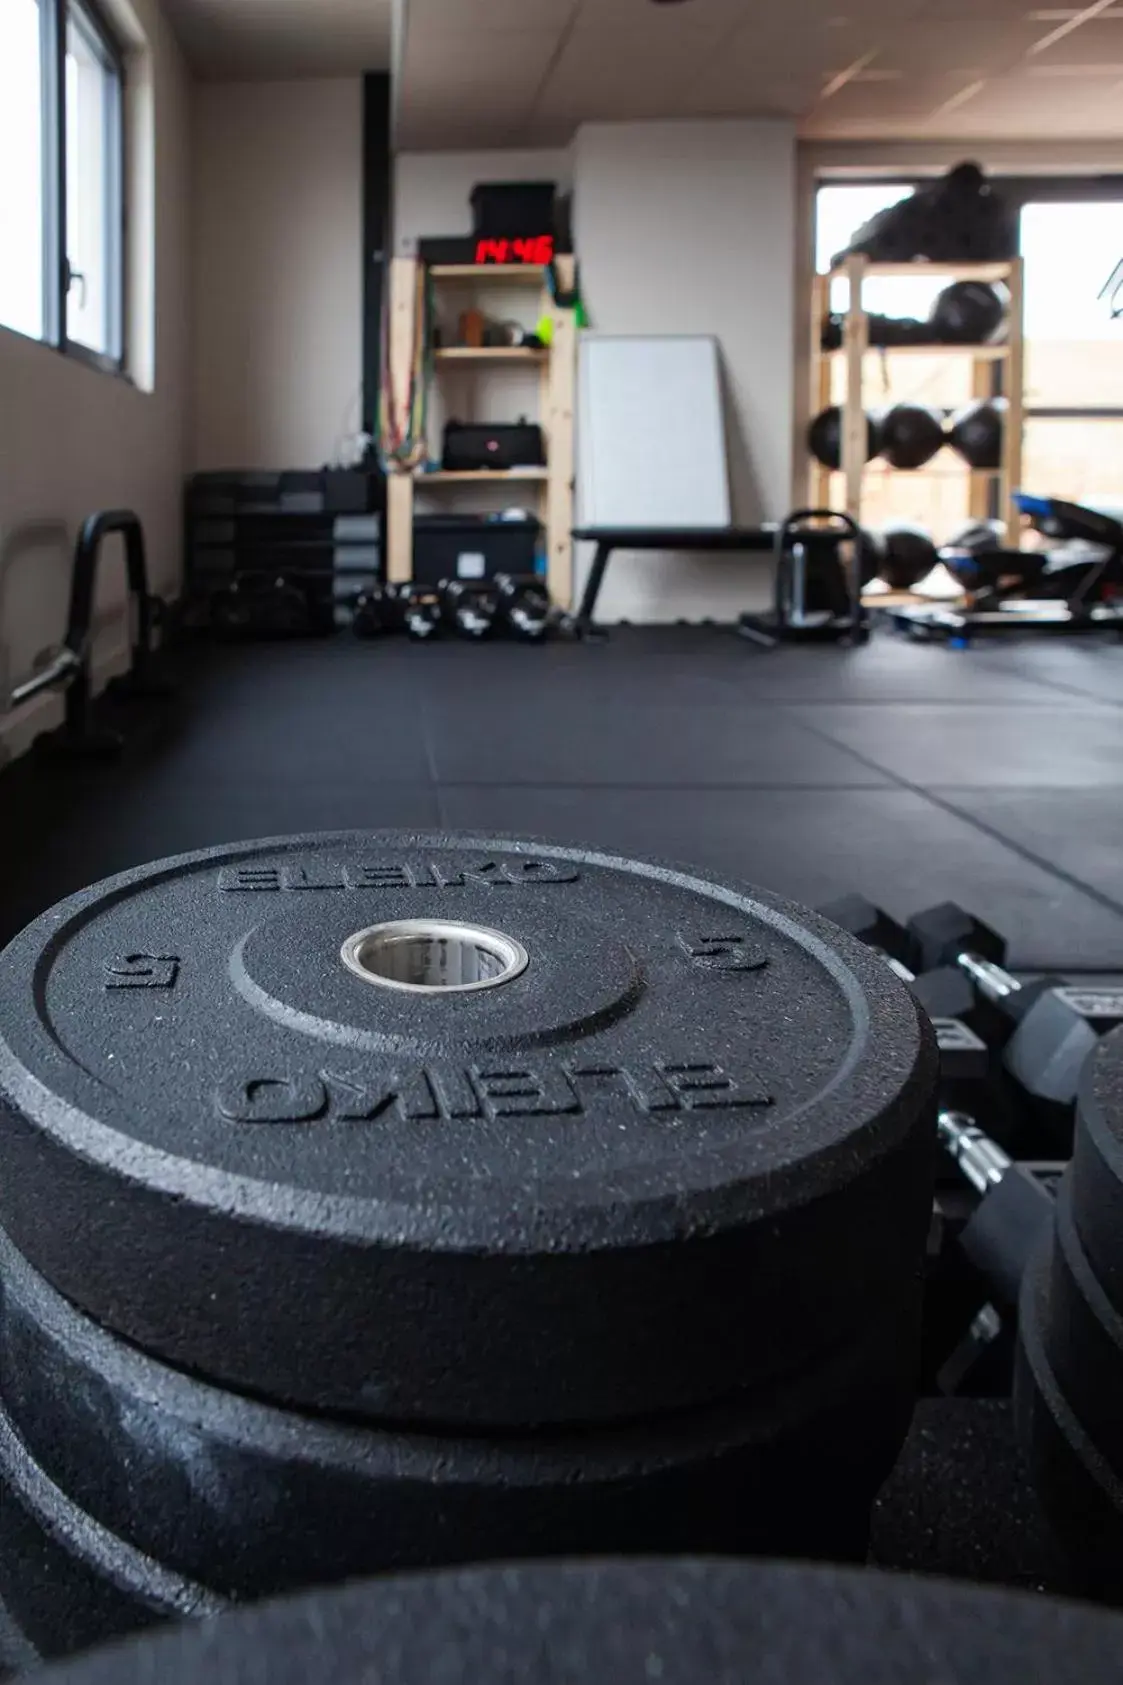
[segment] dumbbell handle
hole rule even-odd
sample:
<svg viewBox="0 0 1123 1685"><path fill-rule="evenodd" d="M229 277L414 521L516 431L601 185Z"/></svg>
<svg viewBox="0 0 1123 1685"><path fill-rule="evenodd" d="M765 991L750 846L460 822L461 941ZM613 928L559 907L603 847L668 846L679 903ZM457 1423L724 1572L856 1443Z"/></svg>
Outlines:
<svg viewBox="0 0 1123 1685"><path fill-rule="evenodd" d="M999 1002L1021 991L1023 985L1011 974L1002 967L975 954L968 952L963 952L956 955L955 963L967 974L983 996L993 1002Z"/></svg>
<svg viewBox="0 0 1123 1685"><path fill-rule="evenodd" d="M1053 1196L1047 1183L1029 1164L1016 1163L967 1116L941 1112L938 1122L940 1140L972 1185L983 1197L958 1237L961 1250L987 1281L997 1303L1010 1308L1017 1304L1023 1271L1053 1213ZM1037 1166L1037 1170L1059 1170L1060 1166Z"/></svg>
<svg viewBox="0 0 1123 1685"><path fill-rule="evenodd" d="M1023 986L1017 978L995 963L969 952L963 952L955 955L955 964L967 974L984 997L992 1001L999 1001L1019 992ZM882 950L878 950L898 977L910 985L916 981L916 974L899 960L887 954Z"/></svg>
<svg viewBox="0 0 1123 1685"><path fill-rule="evenodd" d="M984 1195L1004 1180L1013 1162L1006 1153L979 1128L971 1117L961 1113L941 1112L938 1119L938 1132L941 1143L977 1191Z"/></svg>

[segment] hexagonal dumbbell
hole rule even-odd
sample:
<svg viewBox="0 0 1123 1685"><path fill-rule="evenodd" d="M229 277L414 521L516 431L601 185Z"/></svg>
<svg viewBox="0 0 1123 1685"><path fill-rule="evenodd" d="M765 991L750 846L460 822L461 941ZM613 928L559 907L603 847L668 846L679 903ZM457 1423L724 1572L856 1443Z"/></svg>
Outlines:
<svg viewBox="0 0 1123 1685"><path fill-rule="evenodd" d="M956 967L968 978L989 1013L997 1038L1005 1041L1003 1060L1006 1070L1033 1105L1035 1112L1053 1124L1064 1125L1070 1120L1084 1063L1101 1036L1123 1023L1123 989L1073 986L1057 975L1022 982L1005 969L1006 944L994 930L956 904L945 903L922 912L909 921L907 954L912 964Z"/></svg>
<svg viewBox="0 0 1123 1685"><path fill-rule="evenodd" d="M989 1067L988 1049L966 1020L976 1004L970 981L958 967L941 965L919 974L905 962L910 947L907 929L861 895L848 895L820 909L823 915L880 953L897 975L907 983L935 1026L939 1046L945 1100L963 1104L963 1087L985 1082ZM949 1085L955 1085L956 1095L951 1094Z"/></svg>

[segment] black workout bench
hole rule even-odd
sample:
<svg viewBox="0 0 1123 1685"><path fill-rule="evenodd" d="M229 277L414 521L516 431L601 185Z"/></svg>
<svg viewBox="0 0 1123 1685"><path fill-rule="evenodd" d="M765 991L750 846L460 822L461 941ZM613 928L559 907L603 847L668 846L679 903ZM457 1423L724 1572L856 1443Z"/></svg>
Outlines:
<svg viewBox="0 0 1123 1685"><path fill-rule="evenodd" d="M573 530L575 540L595 543L597 549L573 628L577 636L583 638L595 633L594 617L597 602L611 555L617 550L650 551L685 551L726 554L735 552L772 553L775 545L776 524L750 528L702 528L584 527Z"/></svg>

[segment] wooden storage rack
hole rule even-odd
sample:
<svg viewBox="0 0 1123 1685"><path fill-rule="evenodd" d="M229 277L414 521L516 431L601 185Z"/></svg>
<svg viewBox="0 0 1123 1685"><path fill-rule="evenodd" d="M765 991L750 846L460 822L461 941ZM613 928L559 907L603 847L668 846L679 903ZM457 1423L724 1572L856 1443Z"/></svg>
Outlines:
<svg viewBox="0 0 1123 1685"><path fill-rule="evenodd" d="M853 254L826 274L816 275L812 295L812 415L834 403L832 370L836 359L844 359L846 376L842 407L842 469L845 479L845 511L861 523L867 447L864 390L868 355L872 350L890 357L966 357L974 360L973 394L980 398L992 396L992 371L996 364L1003 368L1002 394L1008 401L1004 435L1004 460L997 476L992 470L971 471L971 518L983 519L990 513L988 492L996 477L1001 485L1000 505L1011 543L1016 543L1021 520L1013 495L1022 488L1025 363L1024 326L1024 267L1022 259L989 264L877 263ZM906 277L1001 283L1008 289L1010 303L1006 339L1000 343L981 345L926 345L870 347L869 320L863 301L863 284L870 279ZM850 284L842 347L830 351L821 348L822 328L829 315L832 282L843 277ZM814 508L829 506L831 469L812 461L808 500Z"/></svg>
<svg viewBox="0 0 1123 1685"><path fill-rule="evenodd" d="M435 287L447 282L536 287L540 295L539 316L553 316L553 339L549 348L503 347L441 347L434 353L434 379L446 368L538 367L541 423L545 439L548 467L498 472L399 470L389 473L387 485L387 580L407 583L413 576L413 533L416 492L451 487L508 485L515 492L531 486L543 511L546 534L549 589L554 602L567 609L572 605L577 335L575 311L557 306L542 266L433 265L428 274ZM390 378L394 404L404 406L408 401L416 323L417 259L399 258L391 266ZM555 265L557 285L565 293L576 286L576 259L559 255Z"/></svg>

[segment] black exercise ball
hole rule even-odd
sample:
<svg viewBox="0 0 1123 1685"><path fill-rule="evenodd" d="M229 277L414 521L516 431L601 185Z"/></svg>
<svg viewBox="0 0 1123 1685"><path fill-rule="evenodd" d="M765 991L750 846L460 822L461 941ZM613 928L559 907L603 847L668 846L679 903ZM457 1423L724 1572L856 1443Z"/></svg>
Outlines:
<svg viewBox="0 0 1123 1685"><path fill-rule="evenodd" d="M930 324L934 336L940 343L957 344L983 344L993 339L1005 321L1007 303L994 286L976 281L961 281L948 286L939 294L931 311Z"/></svg>
<svg viewBox="0 0 1123 1685"><path fill-rule="evenodd" d="M939 563L939 554L930 533L921 528L904 524L886 528L873 536L878 555L878 576L894 590L908 590L929 574Z"/></svg>
<svg viewBox="0 0 1123 1685"><path fill-rule="evenodd" d="M1008 408L1007 400L1000 398L974 402L960 411L953 417L948 436L951 445L974 470L996 470L1002 466L1005 419Z"/></svg>
<svg viewBox="0 0 1123 1685"><path fill-rule="evenodd" d="M808 442L811 453L825 467L836 470L841 467L842 440L842 410L836 405L823 410L809 425ZM876 420L867 414L867 460L871 460L879 454L881 447L880 433Z"/></svg>
<svg viewBox="0 0 1123 1685"><path fill-rule="evenodd" d="M892 467L905 470L919 469L929 462L945 444L943 417L939 412L912 403L898 403L880 417L881 454Z"/></svg>

